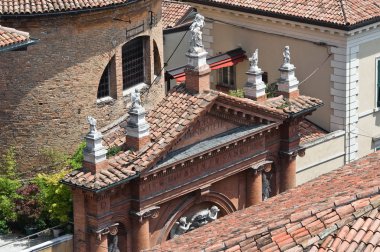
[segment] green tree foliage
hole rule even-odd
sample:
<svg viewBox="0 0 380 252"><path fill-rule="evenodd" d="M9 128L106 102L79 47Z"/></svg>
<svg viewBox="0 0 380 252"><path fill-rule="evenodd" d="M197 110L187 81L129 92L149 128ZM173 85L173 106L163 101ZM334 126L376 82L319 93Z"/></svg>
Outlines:
<svg viewBox="0 0 380 252"><path fill-rule="evenodd" d="M69 165L74 169L78 169L82 167L83 159L83 150L85 149L86 145L86 143L85 142L81 142L76 151L69 159Z"/></svg>
<svg viewBox="0 0 380 252"><path fill-rule="evenodd" d="M8 224L16 220L17 219L17 215L15 211L15 200L19 198L19 197L16 191L21 187L21 183L17 180L17 176L15 156L15 149L11 146L2 157L0 164L0 173L1 171L0 180L0 233L8 233L9 229Z"/></svg>
<svg viewBox="0 0 380 252"><path fill-rule="evenodd" d="M63 170L59 172L54 174L38 174L34 181L38 186L40 190L40 195L39 193L40 200L44 205L43 213L45 217L52 225L60 224L68 222L72 215L72 203L71 192L68 187L60 183L60 180L67 174L68 170Z"/></svg>

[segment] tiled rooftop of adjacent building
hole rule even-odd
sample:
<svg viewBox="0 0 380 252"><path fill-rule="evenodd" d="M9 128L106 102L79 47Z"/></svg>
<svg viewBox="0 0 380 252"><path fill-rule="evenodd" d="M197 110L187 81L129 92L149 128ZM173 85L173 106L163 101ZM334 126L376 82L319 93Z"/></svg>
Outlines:
<svg viewBox="0 0 380 252"><path fill-rule="evenodd" d="M168 0L164 0L162 3L162 19L163 27L164 29L168 28L172 28L180 24L192 10L193 8L189 5L182 2Z"/></svg>
<svg viewBox="0 0 380 252"><path fill-rule="evenodd" d="M255 13L261 15L267 15L275 17L285 17L306 21L304 22L313 21L328 24L332 24L340 26L348 26L358 24L366 21L379 20L380 16L380 5L377 1L369 0L363 0L359 1L355 0L330 0L326 1L316 0L289 0L285 1L281 0L259 0L255 1L249 0L188 0L188 2L198 3L247 12Z"/></svg>
<svg viewBox="0 0 380 252"><path fill-rule="evenodd" d="M8 0L0 0L0 15L29 15L45 13L57 13L73 11L80 10L93 10L97 8L101 8L109 6L113 6L132 3L136 1L124 0L84 0L80 1L72 0L53 0L49 1L31 0L20 1Z"/></svg>
<svg viewBox="0 0 380 252"><path fill-rule="evenodd" d="M28 41L29 39L29 33L20 31L15 29L2 26L0 26L0 50L5 48L7 47L16 46Z"/></svg>
<svg viewBox="0 0 380 252"><path fill-rule="evenodd" d="M310 111L317 108L323 104L322 100L306 96L299 96L295 98L285 100L281 96L273 100L269 100L265 103L261 103L245 98L238 98L216 91L211 90L207 92L199 94L193 94L186 89L183 83L172 90L147 116L147 120L150 125L150 133L151 141L146 147L137 153L129 151L123 152L109 159L109 168L101 171L97 174L92 174L86 171L75 171L64 178L63 182L91 190L96 190L103 189L127 179L133 178L140 171L153 166L162 159L162 156L168 153L188 128L209 110L216 100L226 106L234 106L272 118L279 121L283 120L302 111ZM104 137L104 144L109 147L117 146L121 146L125 140L124 129L122 126L126 122L123 122Z"/></svg>
<svg viewBox="0 0 380 252"><path fill-rule="evenodd" d="M269 199L262 203L234 213L219 219L205 226L164 243L154 248L153 251L243 251L362 251L380 251L380 150L343 167Z"/></svg>

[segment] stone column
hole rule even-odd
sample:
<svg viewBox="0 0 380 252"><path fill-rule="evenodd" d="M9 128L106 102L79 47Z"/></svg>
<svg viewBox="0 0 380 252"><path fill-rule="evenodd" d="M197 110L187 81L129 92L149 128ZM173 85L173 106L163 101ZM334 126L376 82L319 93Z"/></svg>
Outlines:
<svg viewBox="0 0 380 252"><path fill-rule="evenodd" d="M292 155L283 155L282 160L282 176L281 181L280 192L283 192L290 189L295 187L296 185L296 154Z"/></svg>
<svg viewBox="0 0 380 252"><path fill-rule="evenodd" d="M247 183L247 206L251 206L259 203L262 202L262 171L258 171L248 170Z"/></svg>
<svg viewBox="0 0 380 252"><path fill-rule="evenodd" d="M108 242L107 235L102 235L99 237L93 237L95 238L90 240L92 240L90 247L91 247L91 251L98 252L108 252Z"/></svg>

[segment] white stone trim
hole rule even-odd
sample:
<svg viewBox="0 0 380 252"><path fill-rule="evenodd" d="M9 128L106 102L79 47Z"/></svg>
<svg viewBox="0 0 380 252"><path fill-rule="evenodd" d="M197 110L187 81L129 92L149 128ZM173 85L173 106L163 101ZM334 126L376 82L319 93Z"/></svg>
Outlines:
<svg viewBox="0 0 380 252"><path fill-rule="evenodd" d="M351 162L357 158L358 146L358 130L357 126L359 118L358 109L359 105L358 101L359 87L358 89L359 73L359 57L358 59L359 46L345 46L347 47L330 48L330 50L333 55L333 59L331 62L331 66L333 70L331 77L331 94L334 98L330 105L332 112L330 124L330 131L341 130L345 130L345 151L346 155L345 158L346 162Z"/></svg>
<svg viewBox="0 0 380 252"><path fill-rule="evenodd" d="M68 234L61 236L48 241L42 243L26 249L21 251L22 252L29 252L40 251L46 249L51 248L56 245L66 242L73 239L73 235L69 234Z"/></svg>
<svg viewBox="0 0 380 252"><path fill-rule="evenodd" d="M317 139L307 143L300 145L300 147L305 148L310 148L320 144L322 144L328 141L332 140L341 136L345 135L345 132L342 130L337 130Z"/></svg>

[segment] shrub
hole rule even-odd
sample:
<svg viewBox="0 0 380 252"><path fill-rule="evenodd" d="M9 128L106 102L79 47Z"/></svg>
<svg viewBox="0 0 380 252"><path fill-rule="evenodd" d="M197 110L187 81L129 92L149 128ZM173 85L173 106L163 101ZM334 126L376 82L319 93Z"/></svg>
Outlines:
<svg viewBox="0 0 380 252"><path fill-rule="evenodd" d="M244 90L242 89L238 89L236 90L229 90L229 95L241 98L244 98Z"/></svg>
<svg viewBox="0 0 380 252"><path fill-rule="evenodd" d="M15 207L17 215L17 219L18 223L22 227L36 227L39 220L42 212L42 208L41 203L39 199L39 195L40 191L38 186L34 184L26 184L17 190L19 197L15 201Z"/></svg>
<svg viewBox="0 0 380 252"><path fill-rule="evenodd" d="M38 174L35 179L35 183L37 184L40 189L40 195L39 193L40 201L44 203L43 211L44 217L49 221L51 225L63 224L69 221L72 215L72 203L71 192L68 187L60 183L60 180L67 174L67 170L63 170L58 173L49 175L50 174Z"/></svg>
<svg viewBox="0 0 380 252"><path fill-rule="evenodd" d="M273 83L267 84L265 92L266 92L268 98L271 98L276 96L277 87L277 83L275 82Z"/></svg>
<svg viewBox="0 0 380 252"><path fill-rule="evenodd" d="M109 148L107 152L107 158L110 157L114 156L120 152L121 150L122 152L122 147L118 146L114 146L110 148Z"/></svg>
<svg viewBox="0 0 380 252"><path fill-rule="evenodd" d="M86 145L86 143L85 142L81 142L76 151L69 160L69 165L74 169L78 169L82 167L83 159L83 150L85 149Z"/></svg>

